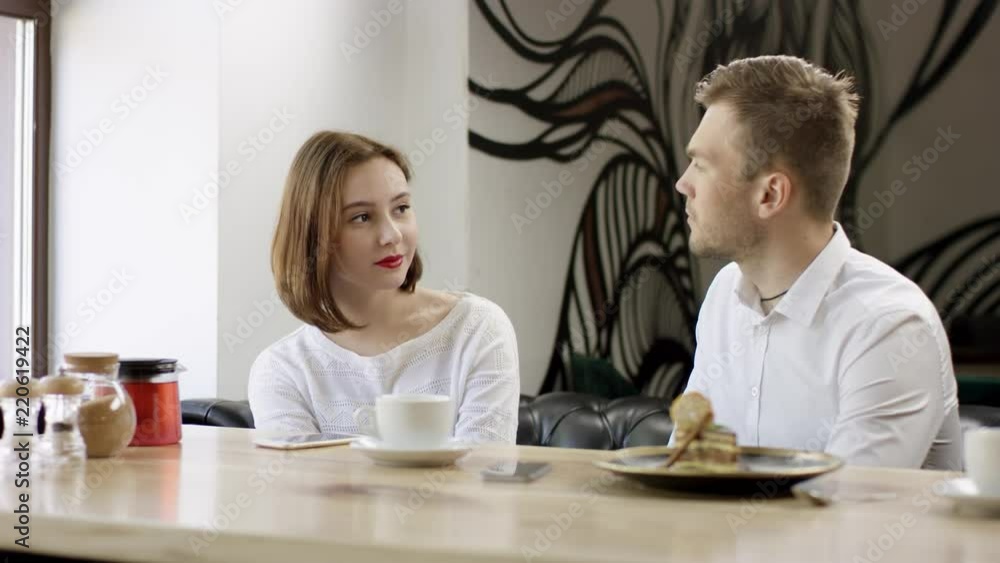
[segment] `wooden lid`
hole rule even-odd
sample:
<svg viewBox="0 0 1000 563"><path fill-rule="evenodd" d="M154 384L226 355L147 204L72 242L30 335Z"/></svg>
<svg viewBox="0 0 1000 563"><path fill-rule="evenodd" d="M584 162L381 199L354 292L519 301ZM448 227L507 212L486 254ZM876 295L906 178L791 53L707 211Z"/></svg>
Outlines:
<svg viewBox="0 0 1000 563"><path fill-rule="evenodd" d="M70 353L64 354L64 363L76 370L101 373L106 371L114 366L118 361L119 356L115 353L93 352L82 352L78 353Z"/></svg>
<svg viewBox="0 0 1000 563"><path fill-rule="evenodd" d="M50 375L43 378L39 381L38 390L41 395L79 395L83 393L85 389L83 382L76 377L63 375Z"/></svg>

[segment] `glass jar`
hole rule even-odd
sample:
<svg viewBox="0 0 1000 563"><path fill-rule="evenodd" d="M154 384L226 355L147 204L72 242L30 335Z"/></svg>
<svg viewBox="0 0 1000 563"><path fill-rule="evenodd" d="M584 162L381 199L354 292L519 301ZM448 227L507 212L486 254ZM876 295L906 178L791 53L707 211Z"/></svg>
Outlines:
<svg viewBox="0 0 1000 563"><path fill-rule="evenodd" d="M78 419L84 386L81 381L71 377L58 375L41 378L37 389L45 408L45 431L39 440L38 453L43 469L55 469L81 468L86 458L86 447L79 429Z"/></svg>
<svg viewBox="0 0 1000 563"><path fill-rule="evenodd" d="M88 458L102 458L115 456L128 446L134 435L136 427L136 415L132 399L117 379L119 367L118 355L111 353L74 353L64 355L64 365L61 369L62 374L80 379L84 387L79 408L79 427L85 443ZM46 405L46 423L48 423L48 405Z"/></svg>
<svg viewBox="0 0 1000 563"><path fill-rule="evenodd" d="M154 358L145 359L138 358L120 360L119 379L131 397L135 406L137 418L137 429L129 446L155 446L175 444L181 440L182 422L178 383L178 374L187 370L176 359Z"/></svg>
<svg viewBox="0 0 1000 563"><path fill-rule="evenodd" d="M23 450L21 446L25 446L29 451L34 451L33 444L37 430L37 413L41 406L35 379L28 379L27 385L21 385L13 378L0 383L0 411L3 417L3 432L0 438L0 466L6 469L18 468L21 460L19 454Z"/></svg>

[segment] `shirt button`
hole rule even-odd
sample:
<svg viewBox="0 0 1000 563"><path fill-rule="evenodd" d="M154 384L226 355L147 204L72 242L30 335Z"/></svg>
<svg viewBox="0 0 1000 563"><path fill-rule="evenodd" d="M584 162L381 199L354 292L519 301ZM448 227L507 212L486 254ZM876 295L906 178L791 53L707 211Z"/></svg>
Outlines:
<svg viewBox="0 0 1000 563"><path fill-rule="evenodd" d="M755 386L751 388L751 395L756 398L759 394L759 390L758 387Z"/></svg>

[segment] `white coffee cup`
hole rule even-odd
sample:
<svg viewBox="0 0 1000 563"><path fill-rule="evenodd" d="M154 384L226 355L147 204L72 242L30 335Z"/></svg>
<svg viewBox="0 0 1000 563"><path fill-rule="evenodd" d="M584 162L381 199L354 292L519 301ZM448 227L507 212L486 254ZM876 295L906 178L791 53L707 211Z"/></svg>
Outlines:
<svg viewBox="0 0 1000 563"><path fill-rule="evenodd" d="M375 407L359 407L354 414L355 420L362 432L376 438L388 447L412 449L440 447L447 442L452 433L454 418L451 397L444 395L422 394L395 394L376 397Z"/></svg>
<svg viewBox="0 0 1000 563"><path fill-rule="evenodd" d="M966 472L975 484L981 495L990 496L1000 496L1000 428L978 428L966 431L964 445Z"/></svg>

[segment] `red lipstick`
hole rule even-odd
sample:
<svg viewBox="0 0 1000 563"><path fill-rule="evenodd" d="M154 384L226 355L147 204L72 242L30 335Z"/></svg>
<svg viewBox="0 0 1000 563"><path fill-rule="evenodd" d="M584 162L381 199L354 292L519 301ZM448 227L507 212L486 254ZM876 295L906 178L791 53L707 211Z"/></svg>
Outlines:
<svg viewBox="0 0 1000 563"><path fill-rule="evenodd" d="M403 262L403 255L391 255L375 263L377 265L381 267L389 269L393 269L397 268L401 266Z"/></svg>

